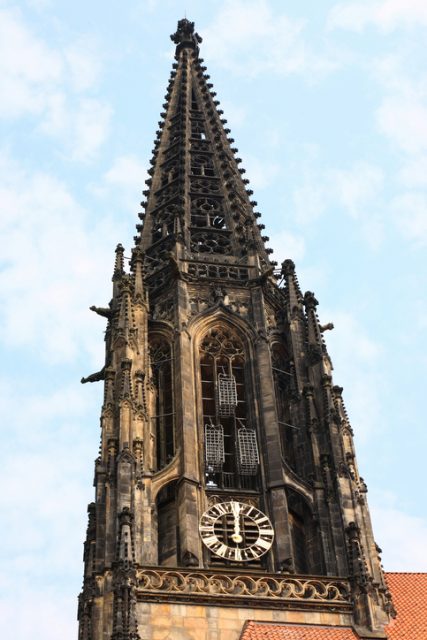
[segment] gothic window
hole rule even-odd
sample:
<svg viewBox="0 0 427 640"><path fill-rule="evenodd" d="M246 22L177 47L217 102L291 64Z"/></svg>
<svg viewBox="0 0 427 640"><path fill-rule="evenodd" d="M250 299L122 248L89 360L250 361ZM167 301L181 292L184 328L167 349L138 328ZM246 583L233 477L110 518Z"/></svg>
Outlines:
<svg viewBox="0 0 427 640"><path fill-rule="evenodd" d="M197 152L197 151L206 152L210 151L210 143L206 139L204 140L191 140L190 142L190 146L191 150Z"/></svg>
<svg viewBox="0 0 427 640"><path fill-rule="evenodd" d="M165 187L168 184L177 178L179 171L178 167L178 163L175 159L175 161L166 164L162 167L161 182L161 188Z"/></svg>
<svg viewBox="0 0 427 640"><path fill-rule="evenodd" d="M206 139L206 134L203 122L202 122L198 120L192 120L191 125L191 137L195 139L204 140Z"/></svg>
<svg viewBox="0 0 427 640"><path fill-rule="evenodd" d="M169 131L170 131L169 136L169 141L170 147L179 141L180 141L182 132L182 125L179 119L177 117L172 123L170 126Z"/></svg>
<svg viewBox="0 0 427 640"><path fill-rule="evenodd" d="M288 363L283 347L277 343L272 346L272 363L275 388L276 404L281 438L282 454L287 463L295 470L296 465L296 457L295 455L297 431L291 423L290 404L290 375Z"/></svg>
<svg viewBox="0 0 427 640"><path fill-rule="evenodd" d="M191 232L191 251L201 253L230 254L232 249L230 238L226 235L218 233L200 232Z"/></svg>
<svg viewBox="0 0 427 640"><path fill-rule="evenodd" d="M199 193L203 195L220 194L222 188L220 181L216 178L199 177L191 179L191 192Z"/></svg>
<svg viewBox="0 0 427 640"><path fill-rule="evenodd" d="M160 337L150 345L151 364L153 377L155 398L155 414L153 417L155 424L155 430L157 469L160 469L167 465L173 458L175 451L174 414L172 372L172 355L170 345Z"/></svg>
<svg viewBox="0 0 427 640"><path fill-rule="evenodd" d="M289 510L289 524L291 535L294 560L294 566L296 573L308 573L306 543L306 537L303 519L293 512Z"/></svg>
<svg viewBox="0 0 427 640"><path fill-rule="evenodd" d="M304 498L298 493L288 488L287 492L288 508L288 517L291 539L294 569L296 573L304 574L309 573L322 575L325 570L322 545L318 528L311 509Z"/></svg>
<svg viewBox="0 0 427 640"><path fill-rule="evenodd" d="M208 486L220 488L243 488L256 489L259 461L256 433L248 420L247 395L245 376L245 352L241 341L230 329L218 327L211 330L202 341L200 348L200 369L204 428L205 432L205 461L207 482Z"/></svg>
<svg viewBox="0 0 427 640"><path fill-rule="evenodd" d="M161 239L174 233L174 229L175 219L180 215L180 211L177 205L170 204L156 214L154 217L152 233L152 242L154 243Z"/></svg>
<svg viewBox="0 0 427 640"><path fill-rule="evenodd" d="M215 176L215 171L213 161L211 156L198 154L192 154L191 159L191 174L194 176L208 176L212 177Z"/></svg>
<svg viewBox="0 0 427 640"><path fill-rule="evenodd" d="M179 197L179 185L178 181L174 181L166 184L163 188L156 191L156 206L159 207L163 205L169 201L173 198Z"/></svg>
<svg viewBox="0 0 427 640"><path fill-rule="evenodd" d="M204 197L206 198L195 198L192 200L191 215L191 225L194 227L210 227L221 230L226 228L225 217L221 201L213 198Z"/></svg>
<svg viewBox="0 0 427 640"><path fill-rule="evenodd" d="M199 108L198 104L194 90L192 90L191 105L191 109L198 112Z"/></svg>
<svg viewBox="0 0 427 640"><path fill-rule="evenodd" d="M171 482L161 489L157 497L156 503L157 509L158 543L158 562L159 566L177 566L178 554L178 522L177 511L176 488L176 482Z"/></svg>

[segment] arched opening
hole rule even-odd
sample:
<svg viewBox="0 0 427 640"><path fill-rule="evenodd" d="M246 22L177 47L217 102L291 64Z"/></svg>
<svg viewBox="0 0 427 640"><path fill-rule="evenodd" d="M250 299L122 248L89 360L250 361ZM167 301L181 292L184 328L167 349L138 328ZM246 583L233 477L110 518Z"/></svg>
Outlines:
<svg viewBox="0 0 427 640"><path fill-rule="evenodd" d="M205 446L205 469L208 487L225 489L234 488L257 489L259 458L255 425L250 424L248 413L247 387L248 383L245 367L246 358L242 340L228 328L220 326L210 329L201 342L199 352Z"/></svg>
<svg viewBox="0 0 427 640"><path fill-rule="evenodd" d="M157 510L158 532L158 566L177 566L179 554L178 551L178 539L179 541L178 528L177 493L176 481L168 484L159 491L156 501Z"/></svg>
<svg viewBox="0 0 427 640"><path fill-rule="evenodd" d="M290 404L290 384L291 376L289 370L289 360L286 356L285 350L282 345L275 343L272 347L271 353L277 412L278 418L282 452L282 456L290 467L295 470L297 465L296 460L296 450L297 430L291 421Z"/></svg>
<svg viewBox="0 0 427 640"><path fill-rule="evenodd" d="M158 470L167 465L172 459L175 453L174 405L173 386L172 382L173 368L172 353L170 344L164 338L160 337L153 340L150 346L150 351L155 400L155 414L152 418L156 424L153 430L155 435L156 447L156 466Z"/></svg>
<svg viewBox="0 0 427 640"><path fill-rule="evenodd" d="M312 510L309 506L304 498L298 493L290 489L287 490L288 510L288 516L292 547L294 566L295 573L306 574L308 573L320 575L324 573L324 568L323 555L319 531Z"/></svg>

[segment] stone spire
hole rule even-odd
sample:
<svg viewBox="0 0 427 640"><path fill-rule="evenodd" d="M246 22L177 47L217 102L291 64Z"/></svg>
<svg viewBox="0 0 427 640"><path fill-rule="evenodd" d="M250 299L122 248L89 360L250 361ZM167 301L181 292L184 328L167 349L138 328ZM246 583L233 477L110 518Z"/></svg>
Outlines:
<svg viewBox="0 0 427 640"><path fill-rule="evenodd" d="M159 271L174 257L181 272L189 273L189 263L205 263L222 258L226 263L252 264L251 275L256 276L270 268L269 254L272 250L265 247L260 231L264 225L257 225L258 212L253 211L257 204L253 199L243 168L218 100L198 49L201 38L194 31L194 23L184 19L179 21L177 31L171 37L176 44L176 58L170 78L156 138L143 202L144 212L139 215L144 224L136 226L139 232L136 242L146 253L145 265L148 277Z"/></svg>

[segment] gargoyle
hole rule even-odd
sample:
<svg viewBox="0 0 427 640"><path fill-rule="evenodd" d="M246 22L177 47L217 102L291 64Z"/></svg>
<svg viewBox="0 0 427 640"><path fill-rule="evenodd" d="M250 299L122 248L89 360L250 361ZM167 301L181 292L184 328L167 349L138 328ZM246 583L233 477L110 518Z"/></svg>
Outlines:
<svg viewBox="0 0 427 640"><path fill-rule="evenodd" d="M82 377L81 379L81 383L84 384L88 382L96 382L101 380L105 380L105 365L101 370L92 374L87 377Z"/></svg>

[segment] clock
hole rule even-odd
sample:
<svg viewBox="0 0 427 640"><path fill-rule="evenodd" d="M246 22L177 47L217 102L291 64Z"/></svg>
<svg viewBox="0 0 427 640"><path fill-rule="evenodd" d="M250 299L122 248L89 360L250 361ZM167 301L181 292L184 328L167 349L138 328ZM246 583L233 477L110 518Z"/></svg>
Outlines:
<svg viewBox="0 0 427 640"><path fill-rule="evenodd" d="M227 502L219 502L208 509L200 518L199 530L203 543L213 554L227 560L242 562L253 561L265 554L271 548L274 537L274 530L268 517L254 506L232 500Z"/></svg>

